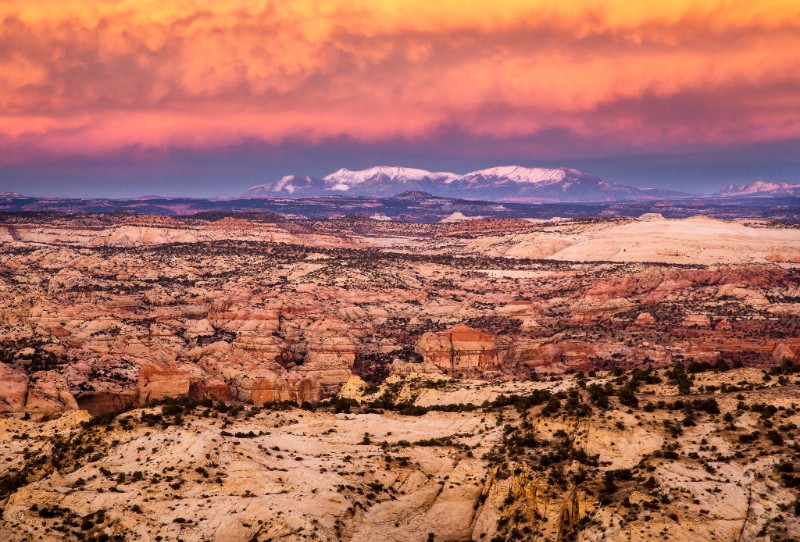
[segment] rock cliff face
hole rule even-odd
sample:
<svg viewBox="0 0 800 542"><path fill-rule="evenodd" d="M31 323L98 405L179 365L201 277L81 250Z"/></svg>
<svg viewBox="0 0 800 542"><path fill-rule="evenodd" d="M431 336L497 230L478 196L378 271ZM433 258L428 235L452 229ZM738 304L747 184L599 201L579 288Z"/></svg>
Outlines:
<svg viewBox="0 0 800 542"><path fill-rule="evenodd" d="M38 371L31 374L30 378L23 372L0 362L0 413L10 414L18 416L26 415L32 419L41 420L57 417L63 412L79 408L74 396L70 392L66 376L56 371Z"/></svg>
<svg viewBox="0 0 800 542"><path fill-rule="evenodd" d="M297 372L288 372L281 375L267 376L251 380L244 380L240 393L240 397L249 397L250 401L259 405L272 402L291 401L300 403L317 401L322 398L321 385L319 381L308 378L302 378Z"/></svg>
<svg viewBox="0 0 800 542"><path fill-rule="evenodd" d="M4 363L0 363L0 404L0 413L14 414L24 412L27 395L28 385L28 377L22 372L14 369Z"/></svg>
<svg viewBox="0 0 800 542"><path fill-rule="evenodd" d="M93 416L116 412L137 404L137 394L134 390L127 391L105 391L82 393L77 399L78 408L88 411Z"/></svg>
<svg viewBox="0 0 800 542"><path fill-rule="evenodd" d="M140 366L137 388L139 404L143 404L151 400L155 400L182 395L188 395L190 388L190 378L187 373L165 365L144 364Z"/></svg>
<svg viewBox="0 0 800 542"><path fill-rule="evenodd" d="M78 410L78 404L70 392L66 376L56 371L41 371L33 374L30 381L25 408L26 412L34 419L47 419L59 416L63 411Z"/></svg>
<svg viewBox="0 0 800 542"><path fill-rule="evenodd" d="M499 373L504 366L505 362L510 361L512 357L511 346L508 341L500 340L488 333L475 329L463 324L454 325L449 331L438 333L427 333L422 336L415 346L416 351L422 356L425 363L429 363L437 367L445 374L453 376L491 376Z"/></svg>
<svg viewBox="0 0 800 542"><path fill-rule="evenodd" d="M241 335L230 343L220 341L203 348L191 350L189 357L197 361L199 368L207 375L193 385L193 393L198 396L208 393L216 395L229 393L235 398L260 404L278 401L314 401L334 395L353 373L353 366L358 354L357 340L349 332L346 325L338 319L328 318L313 323L304 330L300 359L295 360L288 342L275 336ZM210 387L201 380L213 379L223 384Z"/></svg>

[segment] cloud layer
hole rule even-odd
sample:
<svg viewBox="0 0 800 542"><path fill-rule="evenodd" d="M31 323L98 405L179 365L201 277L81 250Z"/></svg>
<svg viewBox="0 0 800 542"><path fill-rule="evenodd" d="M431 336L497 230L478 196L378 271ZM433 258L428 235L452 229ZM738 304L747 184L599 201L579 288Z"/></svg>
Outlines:
<svg viewBox="0 0 800 542"><path fill-rule="evenodd" d="M184 0L6 0L0 9L0 164L27 163L51 157L108 157L120 152L180 149L209 150L255 141L277 144L287 141L315 144L342 137L364 142L426 142L451 132L496 140L527 140L537 156L565 158L618 153L680 152L703 146L716 147L796 139L800 134L800 8L798 1L674 1L648 5L627 1L503 1L490 6L484 1L222 0L207 2Z"/></svg>

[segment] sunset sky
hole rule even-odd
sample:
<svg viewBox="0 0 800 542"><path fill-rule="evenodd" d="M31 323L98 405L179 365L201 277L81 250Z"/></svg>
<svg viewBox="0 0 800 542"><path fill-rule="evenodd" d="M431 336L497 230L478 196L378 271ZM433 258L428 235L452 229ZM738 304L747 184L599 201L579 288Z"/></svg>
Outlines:
<svg viewBox="0 0 800 542"><path fill-rule="evenodd" d="M320 175L342 167L357 169L385 163L459 172L495 165L572 166L615 182L708 192L726 183L771 180L800 181L800 4L797 0L632 2L628 0L421 1L69 0L4 0L0 5L0 189L33 195L235 195L246 187L292 173Z"/></svg>

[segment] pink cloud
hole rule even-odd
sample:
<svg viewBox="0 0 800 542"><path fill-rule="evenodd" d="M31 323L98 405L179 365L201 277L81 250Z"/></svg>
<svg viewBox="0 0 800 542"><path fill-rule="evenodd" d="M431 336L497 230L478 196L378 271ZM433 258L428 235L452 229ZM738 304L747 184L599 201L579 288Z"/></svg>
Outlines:
<svg viewBox="0 0 800 542"><path fill-rule="evenodd" d="M674 148L800 138L796 111L800 110L800 9L795 2L773 2L769 8L720 2L677 2L644 8L627 3L557 2L509 2L493 7L481 2L271 2L254 8L252 3L233 0L202 9L187 1L97 3L86 1L31 4L15 0L0 7L0 149L24 148L26 152L0 155L2 163L34 159L39 155L95 155L127 148L217 148L253 139L276 143L290 138L313 142L344 136L368 142L426 138L444 125L466 133L501 138L533 135L555 127L623 149Z"/></svg>

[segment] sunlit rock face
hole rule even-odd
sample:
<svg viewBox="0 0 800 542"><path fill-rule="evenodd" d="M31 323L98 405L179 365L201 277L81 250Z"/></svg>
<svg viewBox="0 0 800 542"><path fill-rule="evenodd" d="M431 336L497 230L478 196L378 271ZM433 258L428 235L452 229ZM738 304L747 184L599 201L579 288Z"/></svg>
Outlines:
<svg viewBox="0 0 800 542"><path fill-rule="evenodd" d="M488 377L499 372L509 356L511 348L507 341L499 340L492 335L462 324L457 324L447 331L440 333L427 333L422 336L415 346L417 352L423 356L424 362L432 364L448 375L463 376L473 375Z"/></svg>
<svg viewBox="0 0 800 542"><path fill-rule="evenodd" d="M138 394L138 403L143 404L149 401L182 395L188 395L190 387L190 377L187 373L171 367L162 365L144 364L140 368L137 388Z"/></svg>
<svg viewBox="0 0 800 542"><path fill-rule="evenodd" d="M16 416L26 416L36 420L43 420L58 417L63 411L76 410L80 407L70 392L66 376L56 371L38 371L31 373L30 377L21 371L0 362L0 413L8 414Z"/></svg>
<svg viewBox="0 0 800 542"><path fill-rule="evenodd" d="M15 369L3 363L0 363L0 381L2 384L0 387L0 412L7 414L21 414L24 410L27 395L28 385L28 376L23 372Z"/></svg>
<svg viewBox="0 0 800 542"><path fill-rule="evenodd" d="M34 419L47 419L59 416L63 411L78 410L78 404L70 392L66 376L55 371L41 371L32 374L26 398L25 411Z"/></svg>

